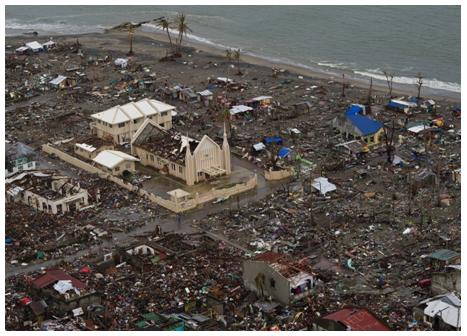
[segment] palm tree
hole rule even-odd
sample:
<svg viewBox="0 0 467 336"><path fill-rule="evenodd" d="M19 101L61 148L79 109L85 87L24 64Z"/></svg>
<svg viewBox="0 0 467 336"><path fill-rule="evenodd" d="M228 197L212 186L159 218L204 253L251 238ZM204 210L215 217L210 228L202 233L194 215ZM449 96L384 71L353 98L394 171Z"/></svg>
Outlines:
<svg viewBox="0 0 467 336"><path fill-rule="evenodd" d="M133 45L133 41L134 31L133 26L130 25L128 32L130 44L130 49L127 55L130 56L134 55L133 54L133 48L132 50Z"/></svg>
<svg viewBox="0 0 467 336"><path fill-rule="evenodd" d="M158 25L162 30L167 32L168 37L170 45L170 49L173 50L173 44L171 38L170 32L169 31L170 25L169 21L165 18L163 18L159 21Z"/></svg>
<svg viewBox="0 0 467 336"><path fill-rule="evenodd" d="M232 49L228 48L230 49L226 49L226 57L229 62L232 60Z"/></svg>
<svg viewBox="0 0 467 336"><path fill-rule="evenodd" d="M183 37L184 34L186 36L188 32L192 32L192 31L188 26L186 22L186 17L184 13L179 13L176 19L178 29L179 33L178 44L177 53L180 54Z"/></svg>
<svg viewBox="0 0 467 336"><path fill-rule="evenodd" d="M240 49L235 49L233 52L233 58L237 63L238 70L237 74L239 75L243 74L242 73L240 69Z"/></svg>

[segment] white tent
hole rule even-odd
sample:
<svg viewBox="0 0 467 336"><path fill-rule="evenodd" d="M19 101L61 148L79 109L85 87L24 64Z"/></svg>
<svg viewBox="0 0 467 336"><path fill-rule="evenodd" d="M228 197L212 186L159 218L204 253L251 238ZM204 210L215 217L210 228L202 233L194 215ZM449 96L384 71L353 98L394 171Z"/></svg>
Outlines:
<svg viewBox="0 0 467 336"><path fill-rule="evenodd" d="M326 193L337 190L336 185L335 185L329 182L327 178L323 177L320 177L313 180L312 186L319 191L320 191L321 194L326 195Z"/></svg>

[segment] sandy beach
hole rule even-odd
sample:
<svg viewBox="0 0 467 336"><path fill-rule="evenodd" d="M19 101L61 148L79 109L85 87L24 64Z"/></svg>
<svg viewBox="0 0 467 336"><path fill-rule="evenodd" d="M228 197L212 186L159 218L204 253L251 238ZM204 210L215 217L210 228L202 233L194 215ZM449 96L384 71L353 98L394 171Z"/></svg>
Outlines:
<svg viewBox="0 0 467 336"><path fill-rule="evenodd" d="M270 74L273 67L285 70L291 73L305 77L309 79L321 79L324 85L326 81L330 81L342 83L342 72L337 75L336 72L316 71L306 68L290 64L280 62L276 62L263 58L246 54L241 54L241 64L246 65L250 68L255 65L263 71L267 69ZM59 39L78 39L87 45L87 47L109 49L117 51L125 51L128 47L128 40L126 32L114 30L110 30L103 33L80 34L74 35L58 35L52 38ZM169 42L167 35L159 31L152 31L150 32L139 29L135 33L134 41L135 59L144 56L140 54L155 53L152 55L159 57L163 57ZM217 60L217 62L225 62L225 50L219 48L209 44L187 39L183 42L186 50L197 51L203 51L203 55L198 54L197 56L202 56ZM445 100L454 103L460 103L460 93L431 89L423 86L422 91L426 97ZM415 85L403 85L394 83L393 88L393 95L408 96L417 95L417 90ZM368 91L370 84L370 80L358 80L350 78L352 74L343 72L345 75L345 82L352 86ZM373 79L373 93L383 95L388 92L388 88L386 84ZM34 40L33 36L24 36L7 37L7 44L16 44L27 41ZM119 41L118 46L109 42L116 39ZM50 38L48 36L37 36L38 39ZM154 50L154 44L158 44L156 50Z"/></svg>

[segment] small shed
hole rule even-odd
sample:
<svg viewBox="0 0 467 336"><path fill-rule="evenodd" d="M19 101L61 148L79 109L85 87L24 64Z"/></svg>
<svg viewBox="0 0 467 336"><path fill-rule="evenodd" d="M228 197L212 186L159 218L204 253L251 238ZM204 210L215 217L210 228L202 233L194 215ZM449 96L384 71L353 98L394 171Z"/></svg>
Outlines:
<svg viewBox="0 0 467 336"><path fill-rule="evenodd" d="M213 100L213 94L210 90L206 89L206 90L198 92L197 91L198 99L199 101L203 102L205 106L209 106L209 102Z"/></svg>
<svg viewBox="0 0 467 336"><path fill-rule="evenodd" d="M177 203L186 201L190 198L191 194L182 189L175 189L168 192L166 193L170 196L171 200Z"/></svg>
<svg viewBox="0 0 467 336"><path fill-rule="evenodd" d="M461 257L459 253L451 250L445 249L439 249L428 255L428 258L434 263L438 265L439 266L447 266L451 264L460 264Z"/></svg>
<svg viewBox="0 0 467 336"><path fill-rule="evenodd" d="M182 88L178 93L178 98L182 101L188 103L197 102L198 100L198 95L190 88Z"/></svg>
<svg viewBox="0 0 467 336"><path fill-rule="evenodd" d="M55 48L56 47L56 43L54 41L50 40L46 42L43 45L43 46L46 50L50 50Z"/></svg>
<svg viewBox="0 0 467 336"><path fill-rule="evenodd" d="M140 161L140 160L134 157L123 152L112 150L104 150L97 155L93 160L98 167L114 175L122 175L125 171L134 172L135 170L135 162Z"/></svg>
<svg viewBox="0 0 467 336"><path fill-rule="evenodd" d="M48 83L55 88L59 88L61 89L74 86L75 84L75 80L71 78L66 77L62 75L59 75Z"/></svg>
<svg viewBox="0 0 467 336"><path fill-rule="evenodd" d="M242 105L238 105L234 106L229 110L231 115L235 115L244 113L253 110L253 108L248 106Z"/></svg>
<svg viewBox="0 0 467 336"><path fill-rule="evenodd" d="M44 50L43 45L37 42L38 41L34 41L25 44L26 47L33 52L39 52Z"/></svg>

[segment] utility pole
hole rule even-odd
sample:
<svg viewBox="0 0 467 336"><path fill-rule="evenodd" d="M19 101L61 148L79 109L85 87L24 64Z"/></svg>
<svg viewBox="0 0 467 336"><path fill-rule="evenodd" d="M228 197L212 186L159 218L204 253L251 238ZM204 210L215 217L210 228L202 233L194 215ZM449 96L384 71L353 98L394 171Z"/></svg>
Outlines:
<svg viewBox="0 0 467 336"><path fill-rule="evenodd" d="M342 77L342 97L345 97L345 75L343 72Z"/></svg>
<svg viewBox="0 0 467 336"><path fill-rule="evenodd" d="M310 216L310 224L312 225L316 224L315 223L313 212L313 182L312 175L313 177L312 170L311 168L310 171L310 177L309 175L310 181L310 193L309 198Z"/></svg>
<svg viewBox="0 0 467 336"><path fill-rule="evenodd" d="M372 112L371 108L372 102L372 79L370 76L370 85L369 89L367 102L368 106L368 114L371 114Z"/></svg>

